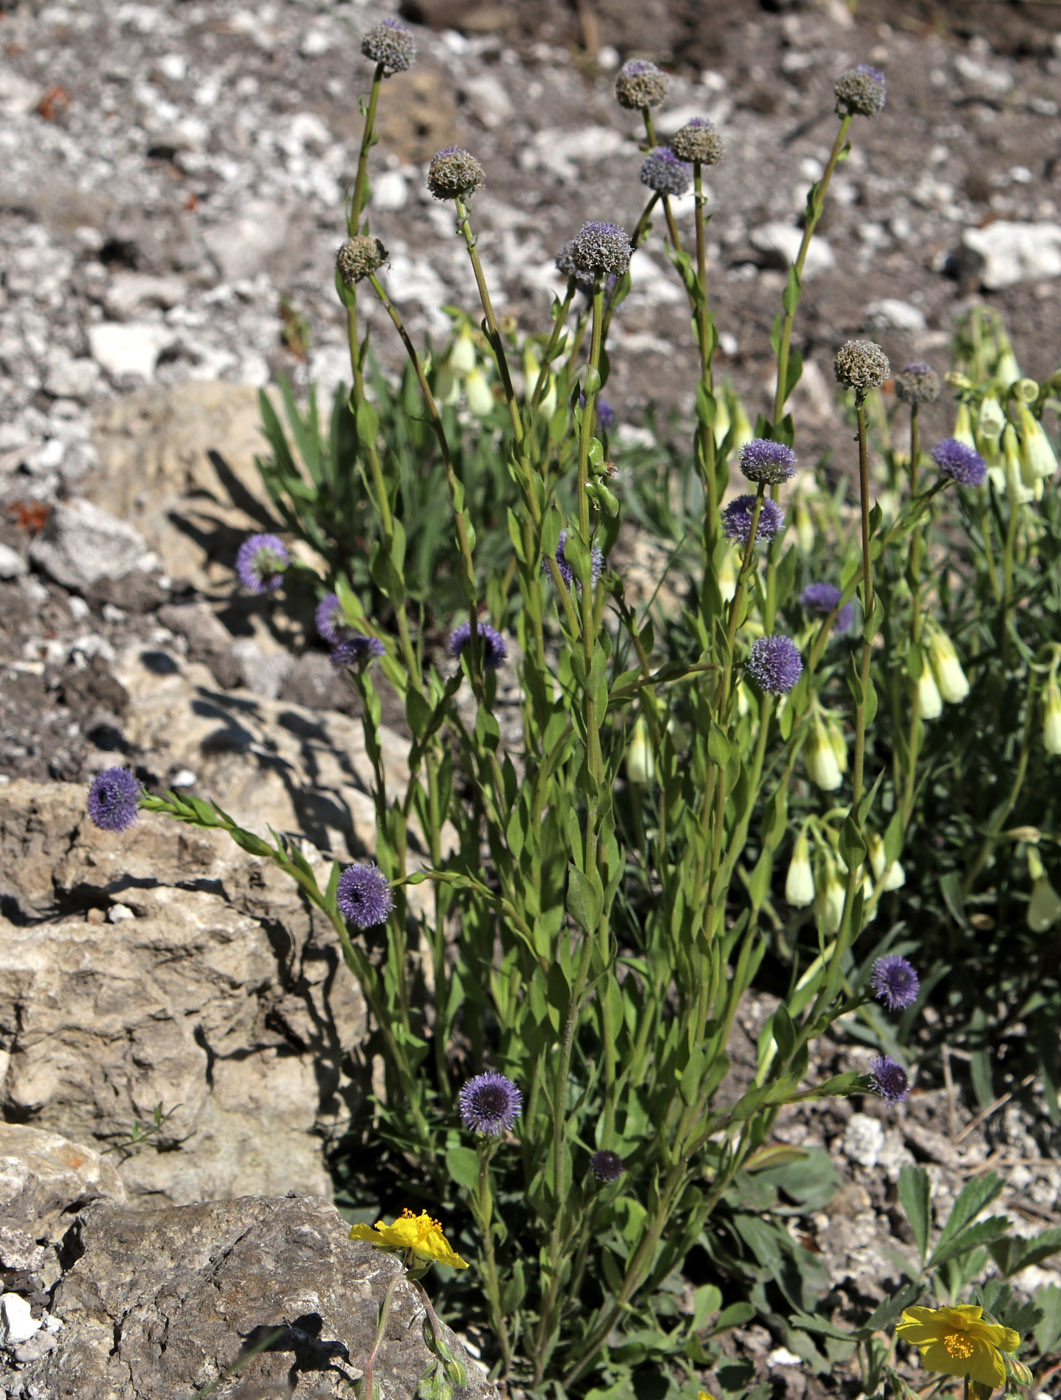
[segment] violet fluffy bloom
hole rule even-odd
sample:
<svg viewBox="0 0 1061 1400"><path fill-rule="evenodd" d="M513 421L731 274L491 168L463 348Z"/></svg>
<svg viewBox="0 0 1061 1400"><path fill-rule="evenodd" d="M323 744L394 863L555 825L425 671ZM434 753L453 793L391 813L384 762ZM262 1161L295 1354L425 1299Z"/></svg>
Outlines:
<svg viewBox="0 0 1061 1400"><path fill-rule="evenodd" d="M344 614L337 593L331 592L321 599L315 610L315 622L318 633L325 642L332 646L338 644L346 628Z"/></svg>
<svg viewBox="0 0 1061 1400"><path fill-rule="evenodd" d="M507 646L501 634L488 624L480 622L477 628L482 648L482 664L486 670L497 670L507 657ZM471 627L469 621L458 625L449 637L448 648L452 656L458 657L471 638Z"/></svg>
<svg viewBox="0 0 1061 1400"><path fill-rule="evenodd" d="M909 1081L906 1072L898 1062L887 1056L880 1056L870 1064L871 1088L883 1098L896 1103L905 1101L909 1092Z"/></svg>
<svg viewBox="0 0 1061 1400"><path fill-rule="evenodd" d="M721 511L722 532L732 540L744 544L748 541L756 498L752 494L738 496ZM765 541L774 538L784 526L784 513L778 504L769 497L763 497L756 532L756 541Z"/></svg>
<svg viewBox="0 0 1061 1400"><path fill-rule="evenodd" d="M748 479L756 483L779 484L794 476L796 468L796 455L793 449L781 443L766 439L754 439L742 446L739 463L741 472Z"/></svg>
<svg viewBox="0 0 1061 1400"><path fill-rule="evenodd" d="M290 556L281 539L274 534L256 534L245 540L239 548L236 558L236 570L243 585L252 592L262 594L275 591L280 588L284 571L290 563Z"/></svg>
<svg viewBox="0 0 1061 1400"><path fill-rule="evenodd" d="M360 667L374 658L385 654L385 647L378 639L355 633L349 633L341 636L331 652L330 659L333 666L337 670Z"/></svg>
<svg viewBox="0 0 1061 1400"><path fill-rule="evenodd" d="M115 832L128 830L139 818L140 783L132 771L119 767L113 767L102 771L95 777L90 785L87 801L88 816L99 829Z"/></svg>
<svg viewBox="0 0 1061 1400"><path fill-rule="evenodd" d="M566 542L568 533L566 529L560 531L555 555L555 559L561 575L569 589L578 586L573 570L566 560L565 553ZM596 584L603 570L603 553L599 545L595 544L591 547L591 583ZM549 572L548 560L543 558L542 567L544 572Z"/></svg>
<svg viewBox="0 0 1061 1400"><path fill-rule="evenodd" d="M939 467L941 475L951 478L961 485L977 487L982 485L986 477L986 464L983 458L974 448L954 438L941 440L930 452L931 460Z"/></svg>
<svg viewBox="0 0 1061 1400"><path fill-rule="evenodd" d="M755 639L744 669L760 690L773 694L784 694L792 690L798 681L803 670L802 658L794 642L786 636L779 634L772 634Z"/></svg>
<svg viewBox="0 0 1061 1400"><path fill-rule="evenodd" d="M362 931L383 923L394 906L393 896L388 882L382 871L374 864L358 864L347 867L339 877L336 894L337 905L344 918Z"/></svg>
<svg viewBox="0 0 1061 1400"><path fill-rule="evenodd" d="M826 582L813 582L805 587L800 596L801 605L808 611L825 617L834 610L842 595L841 588ZM839 609L834 624L834 631L841 633L848 631L852 624L854 613L853 604L849 602Z"/></svg>
<svg viewBox="0 0 1061 1400"><path fill-rule="evenodd" d="M484 1135L497 1135L512 1127L522 1110L522 1095L518 1087L508 1077L496 1072L487 1072L473 1077L464 1084L459 1093L458 1104L461 1120L471 1130Z"/></svg>
<svg viewBox="0 0 1061 1400"><path fill-rule="evenodd" d="M908 1008L916 1002L919 992L919 978L913 966L900 955L891 953L876 960L870 978L870 986L874 996L891 1012Z"/></svg>
<svg viewBox="0 0 1061 1400"><path fill-rule="evenodd" d="M657 146L650 151L643 161L640 173L640 182L661 195L677 197L686 193L692 181L692 166L679 159L668 146Z"/></svg>
<svg viewBox="0 0 1061 1400"><path fill-rule="evenodd" d="M621 1175L623 1168L622 1159L613 1151L602 1149L593 1153L590 1158L590 1168L595 1178L599 1181L605 1183L611 1183L617 1181Z"/></svg>

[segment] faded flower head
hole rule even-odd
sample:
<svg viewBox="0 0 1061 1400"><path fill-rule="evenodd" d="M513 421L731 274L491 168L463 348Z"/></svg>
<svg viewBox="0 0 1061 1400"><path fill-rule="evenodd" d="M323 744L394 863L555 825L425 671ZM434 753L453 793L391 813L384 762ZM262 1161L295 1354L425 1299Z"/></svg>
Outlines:
<svg viewBox="0 0 1061 1400"><path fill-rule="evenodd" d="M871 1088L882 1097L896 1103L905 1101L909 1092L909 1081L906 1072L898 1062L888 1056L880 1056L870 1064Z"/></svg>
<svg viewBox="0 0 1061 1400"><path fill-rule="evenodd" d="M432 195L437 199L442 200L468 197L485 183L485 174L479 161L466 150L455 146L445 148L437 153L430 162L427 178L427 185Z"/></svg>
<svg viewBox="0 0 1061 1400"><path fill-rule="evenodd" d="M851 340L844 343L834 356L834 372L837 382L843 386L855 390L858 397L863 398L870 388L880 388L888 377L890 370L889 362L881 347L870 341Z"/></svg>
<svg viewBox="0 0 1061 1400"><path fill-rule="evenodd" d="M631 250L628 235L621 227L606 221L593 221L585 224L566 247L576 271L591 275L609 275L620 276L627 271L631 255Z"/></svg>
<svg viewBox="0 0 1061 1400"><path fill-rule="evenodd" d="M922 1364L930 1370L971 1380L992 1389L1006 1386L1006 1368L1001 1352L1014 1353L1020 1347L1020 1335L1013 1329L982 1320L982 1309L979 1305L960 1304L933 1309L917 1306L906 1309L896 1330L897 1337L919 1348Z"/></svg>
<svg viewBox="0 0 1061 1400"><path fill-rule="evenodd" d="M480 622L476 628L481 642L483 667L487 670L497 670L507 657L507 645L501 634L488 624ZM471 638L471 626L468 621L458 625L450 635L448 645L451 655L458 657Z"/></svg>
<svg viewBox="0 0 1061 1400"><path fill-rule="evenodd" d="M666 146L657 146L650 151L643 161L640 173L640 181L650 189L662 195L677 197L685 194L691 184L692 174L690 165L676 157L672 149Z"/></svg>
<svg viewBox="0 0 1061 1400"><path fill-rule="evenodd" d="M352 286L378 270L387 261L388 253L379 239L369 235L360 234L346 240L339 248L336 258L336 269L339 277L345 285Z"/></svg>
<svg viewBox="0 0 1061 1400"><path fill-rule="evenodd" d="M331 646L337 645L346 629L345 616L337 594L331 591L322 598L315 609L315 623L318 635Z"/></svg>
<svg viewBox="0 0 1061 1400"><path fill-rule="evenodd" d="M836 105L835 109L837 116L852 115L875 116L884 108L886 100L886 84L884 74L879 70L867 64L860 64L844 71L835 84Z"/></svg>
<svg viewBox="0 0 1061 1400"><path fill-rule="evenodd" d="M100 829L115 832L125 831L135 824L139 816L140 783L132 771L119 767L111 767L97 774L90 784L87 802L87 811L92 822Z"/></svg>
<svg viewBox="0 0 1061 1400"><path fill-rule="evenodd" d="M827 582L813 582L804 588L800 597L801 604L808 611L824 616L832 612L840 600L842 593L840 588ZM843 633L850 629L854 614L853 603L848 603L839 609L833 628L834 632Z"/></svg>
<svg viewBox="0 0 1061 1400"><path fill-rule="evenodd" d="M416 47L411 33L398 19L386 18L364 34L360 51L369 60L383 66L383 76L388 77L409 68L416 58Z"/></svg>
<svg viewBox="0 0 1061 1400"><path fill-rule="evenodd" d="M779 484L791 478L796 470L796 455L793 449L781 443L765 439L753 439L742 447L739 460L740 470L746 478L756 483Z"/></svg>
<svg viewBox="0 0 1061 1400"><path fill-rule="evenodd" d="M558 252L555 259L555 267L564 276L573 279L577 288L587 296L592 298L595 288L594 276L583 271L576 265L572 254L573 240L569 240ZM617 279L613 273L605 279L605 291L610 293Z"/></svg>
<svg viewBox="0 0 1061 1400"><path fill-rule="evenodd" d="M566 529L559 532L555 560L565 584L570 588L578 586L573 570L565 558L565 550L568 533ZM594 543L591 548L591 583L596 584L603 570L604 559L601 547ZM543 559L542 566L544 572L550 572L547 559Z"/></svg>
<svg viewBox="0 0 1061 1400"><path fill-rule="evenodd" d="M290 563L290 556L283 542L275 534L255 534L241 544L236 557L236 570L243 585L252 592L262 594L275 591L280 588L284 571Z"/></svg>
<svg viewBox="0 0 1061 1400"><path fill-rule="evenodd" d="M355 1224L350 1231L349 1238L371 1243L384 1250L398 1252L410 1252L422 1260L441 1263L457 1269L469 1267L466 1261L456 1254L446 1239L439 1221L423 1212L415 1214L407 1207L400 1217L389 1225L380 1220L374 1227L364 1224Z"/></svg>
<svg viewBox="0 0 1061 1400"><path fill-rule="evenodd" d="M622 107L631 110L640 110L658 107L665 99L667 87L667 77L655 64L646 60L635 59L627 62L620 69L616 77L615 90L616 99Z"/></svg>
<svg viewBox="0 0 1061 1400"><path fill-rule="evenodd" d="M747 493L736 498L721 511L722 532L730 539L743 544L747 543L750 533L756 497ZM763 497L756 529L756 541L772 540L784 526L784 513L778 504L769 497Z"/></svg>
<svg viewBox="0 0 1061 1400"><path fill-rule="evenodd" d="M708 118L694 117L674 134L670 143L671 149L680 160L703 164L716 164L721 161L724 151L723 141L713 124Z"/></svg>
<svg viewBox="0 0 1061 1400"><path fill-rule="evenodd" d="M388 880L376 864L355 864L347 867L339 877L336 893L337 905L344 918L362 931L383 923L395 905Z"/></svg>
<svg viewBox="0 0 1061 1400"><path fill-rule="evenodd" d="M980 454L972 447L955 438L941 440L930 452L931 460L939 467L941 475L951 478L961 485L977 487L982 485L986 478L986 463Z"/></svg>
<svg viewBox="0 0 1061 1400"><path fill-rule="evenodd" d="M618 1180L622 1173L623 1169L622 1159L613 1151L602 1149L593 1153L590 1158L590 1169L597 1180L604 1183L612 1183Z"/></svg>
<svg viewBox="0 0 1061 1400"><path fill-rule="evenodd" d="M874 996L891 1012L908 1008L916 1002L919 992L919 977L913 966L903 957L897 954L890 954L876 960L870 978L870 987Z"/></svg>
<svg viewBox="0 0 1061 1400"><path fill-rule="evenodd" d="M745 664L745 671L760 690L772 694L784 694L790 692L799 680L803 670L803 662L798 648L790 638L781 634L771 634L756 639L752 645L749 657Z"/></svg>
<svg viewBox="0 0 1061 1400"><path fill-rule="evenodd" d="M458 1106L462 1121L468 1129L484 1135L498 1135L512 1127L522 1110L522 1096L518 1087L507 1076L491 1071L473 1077L464 1084L458 1096Z"/></svg>
<svg viewBox="0 0 1061 1400"><path fill-rule="evenodd" d="M923 362L912 362L894 376L895 393L899 401L913 406L934 402L939 398L940 384L937 373Z"/></svg>
<svg viewBox="0 0 1061 1400"><path fill-rule="evenodd" d="M359 668L373 659L385 654L385 646L376 638L352 632L341 635L332 649L330 656L331 663L337 671L353 668Z"/></svg>

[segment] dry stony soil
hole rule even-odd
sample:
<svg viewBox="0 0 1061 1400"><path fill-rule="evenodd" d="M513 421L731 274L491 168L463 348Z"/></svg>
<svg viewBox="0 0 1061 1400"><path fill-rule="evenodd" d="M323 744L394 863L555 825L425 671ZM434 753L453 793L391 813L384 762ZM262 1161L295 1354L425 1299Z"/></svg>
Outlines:
<svg viewBox="0 0 1061 1400"><path fill-rule="evenodd" d="M132 678L116 661L138 646L152 675L198 662L208 666L219 703L250 696L332 710L346 706L304 616L284 630L233 588L232 554L245 531L271 523L253 467L256 387L283 374L330 388L344 376L343 330L330 279L360 128L357 100L369 77L356 37L391 10L376 4L316 0L0 3L0 787L14 779L82 784L104 765L128 761L160 784L176 781L189 762L158 733L150 749L128 738ZM655 59L673 76L657 125L664 135L698 112L712 116L726 137L726 160L711 173L710 277L722 338L721 367L755 413L768 403L769 333L784 282L777 224L793 229L832 139L831 86L841 68L865 60L887 72L888 106L876 121L855 120L853 156L839 169L821 232L824 256L808 275L798 335L808 368L797 396L797 448L842 462L848 438L828 377L833 349L849 336L872 335L897 364L920 358L942 369L959 316L980 301L1004 314L1024 373L1041 379L1058 367L1060 8L1049 0L851 0L771 0L411 0L402 13L417 33L418 65L385 85L375 169L376 231L391 253L387 284L415 330L442 334L441 304L470 306L471 287L448 211L423 190L424 163L436 149L458 142L480 157L488 182L473 204L482 252L500 310L531 329L546 322L556 249L589 217L633 224L641 207L636 124L611 98L615 65L633 55ZM791 1142L824 1144L841 1160L849 1186L808 1229L853 1303L873 1304L896 1231L894 1177L904 1160L932 1163L944 1201L990 1163L1008 1174L1007 1207L1023 1229L1056 1222L1061 1178L1035 1088L977 1120L958 1068L898 1111L873 1102L790 1116L781 1129ZM651 404L689 416L688 322L657 240L642 257L613 336L610 399L625 423L636 423ZM6 849L0 910L15 926L48 915L20 886L16 850ZM996 226L1036 231L1014 275L998 268L1018 236L989 241ZM800 1367L774 1365L778 1395L822 1393ZM291 314L304 317L310 341L301 359L291 349ZM383 320L374 321L379 355L398 362ZM759 1329L742 1342L764 1357L774 1343Z"/></svg>

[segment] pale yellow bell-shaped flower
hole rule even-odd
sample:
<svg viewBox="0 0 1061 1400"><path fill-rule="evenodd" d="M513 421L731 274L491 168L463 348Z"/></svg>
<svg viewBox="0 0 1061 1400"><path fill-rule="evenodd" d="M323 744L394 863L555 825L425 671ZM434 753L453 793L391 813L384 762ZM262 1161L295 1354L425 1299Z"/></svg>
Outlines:
<svg viewBox="0 0 1061 1400"><path fill-rule="evenodd" d="M474 337L468 325L464 324L460 329L451 347L446 360L447 367L457 378L461 378L469 373L476 367L477 355Z"/></svg>
<svg viewBox="0 0 1061 1400"><path fill-rule="evenodd" d="M924 720L936 719L942 714L942 698L940 694L930 665L925 664L916 684L919 717Z"/></svg>
<svg viewBox="0 0 1061 1400"><path fill-rule="evenodd" d="M1040 421L1036 419L1027 406L1023 403L1018 406L1019 452L1022 470L1022 479L1029 485L1029 479L1048 480L1056 475L1058 463L1052 444Z"/></svg>
<svg viewBox="0 0 1061 1400"><path fill-rule="evenodd" d="M969 685L955 649L948 636L940 629L933 627L928 637L926 649L939 693L942 700L947 703L960 703L969 694Z"/></svg>
<svg viewBox="0 0 1061 1400"><path fill-rule="evenodd" d="M628 780L635 785L648 786L656 780L656 762L654 752L649 741L648 731L643 717L639 715L634 724L625 757L625 763Z"/></svg>
<svg viewBox="0 0 1061 1400"><path fill-rule="evenodd" d="M1061 754L1061 690L1055 673L1052 673L1048 681L1043 697L1043 744L1046 752L1053 755Z"/></svg>
<svg viewBox="0 0 1061 1400"><path fill-rule="evenodd" d="M787 902L795 907L809 907L815 900L815 884L809 854L809 844L805 828L799 832L795 842L786 877L785 896Z"/></svg>
<svg viewBox="0 0 1061 1400"><path fill-rule="evenodd" d="M485 418L494 409L495 401L490 386L481 369L475 368L465 377L463 386L469 411L476 417Z"/></svg>
<svg viewBox="0 0 1061 1400"><path fill-rule="evenodd" d="M824 791L833 791L840 787L842 780L842 773L828 732L821 719L816 716L802 749L802 756L808 777L819 788Z"/></svg>

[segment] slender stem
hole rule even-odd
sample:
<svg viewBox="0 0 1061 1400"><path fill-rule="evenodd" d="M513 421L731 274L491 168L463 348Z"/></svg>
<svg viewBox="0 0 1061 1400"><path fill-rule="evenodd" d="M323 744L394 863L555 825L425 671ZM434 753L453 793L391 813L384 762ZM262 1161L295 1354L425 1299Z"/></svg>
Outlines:
<svg viewBox="0 0 1061 1400"><path fill-rule="evenodd" d="M661 200L671 243L676 252L682 252L682 246L670 201L667 195L662 195ZM647 141L650 149L656 147L657 142L651 110L643 107L642 111L645 125Z"/></svg>
<svg viewBox="0 0 1061 1400"><path fill-rule="evenodd" d="M365 196L368 155L371 147L374 143L374 125L381 83L384 72L384 64L379 63L376 67L373 77L363 130L356 179L348 216L348 236L353 237L359 232L360 218Z"/></svg>

